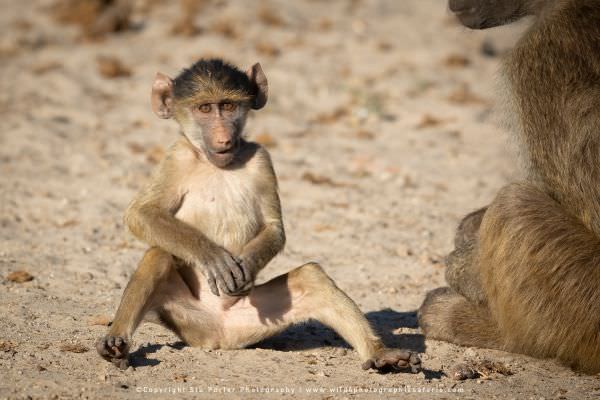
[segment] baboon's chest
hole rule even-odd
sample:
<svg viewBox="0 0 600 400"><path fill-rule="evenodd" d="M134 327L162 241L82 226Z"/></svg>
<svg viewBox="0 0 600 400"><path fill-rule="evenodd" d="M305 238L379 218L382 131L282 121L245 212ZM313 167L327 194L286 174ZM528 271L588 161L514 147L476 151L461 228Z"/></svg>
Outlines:
<svg viewBox="0 0 600 400"><path fill-rule="evenodd" d="M197 228L211 240L234 253L239 253L245 244L255 237L263 223L259 205L258 194L252 179L248 175L230 171L225 171L221 173L216 173L208 177L208 181L204 180L201 185L190 182L186 188L186 192L182 205L176 214L177 218Z"/></svg>

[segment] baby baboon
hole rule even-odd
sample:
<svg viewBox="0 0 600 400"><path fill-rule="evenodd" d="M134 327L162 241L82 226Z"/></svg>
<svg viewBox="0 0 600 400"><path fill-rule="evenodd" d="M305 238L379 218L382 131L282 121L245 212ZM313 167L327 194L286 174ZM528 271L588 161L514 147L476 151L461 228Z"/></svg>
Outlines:
<svg viewBox="0 0 600 400"><path fill-rule="evenodd" d="M418 371L420 364L419 356L408 351L385 348L355 303L332 281L318 264L308 263L262 285L254 286L257 274L284 246L285 238L276 178L268 152L258 144L246 141L242 135L248 111L260 109L267 103L268 84L260 65L256 64L245 73L219 59L199 60L173 80L159 72L153 85L151 99L153 111L161 118L175 118L182 130L182 136L169 151L150 184L138 194L126 211L125 220L132 233L151 246L128 283L110 330L97 344L99 355L121 367L126 367L131 338L142 319L162 323L190 345L208 348L239 348L255 343L276 333L297 322L314 319L331 327L356 349L363 362L363 368L391 368Z"/></svg>
<svg viewBox="0 0 600 400"><path fill-rule="evenodd" d="M473 28L487 28L511 22L525 15L535 14L536 20L505 61L504 70L517 114L519 140L528 165L528 177L525 182L511 184L502 189L489 207L465 217L457 234L456 249L448 258L447 281L451 288L440 288L429 293L419 312L419 319L426 336L465 345L496 348L542 358L553 357L576 369L589 373L600 372L600 5L597 0L449 0L449 6L464 25Z"/></svg>

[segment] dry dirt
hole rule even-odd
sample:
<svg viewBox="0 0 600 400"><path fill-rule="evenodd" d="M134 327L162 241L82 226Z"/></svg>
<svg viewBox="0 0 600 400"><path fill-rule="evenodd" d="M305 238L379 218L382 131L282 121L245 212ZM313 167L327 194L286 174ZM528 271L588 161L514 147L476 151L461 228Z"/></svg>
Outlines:
<svg viewBox="0 0 600 400"><path fill-rule="evenodd" d="M424 340L416 323L415 311L428 290L444 284L443 255L451 250L454 229L462 215L488 203L502 185L519 177L518 164L508 135L491 112L497 105L494 83L502 52L509 48L524 25L475 33L457 26L440 0L398 1L204 1L196 16L181 16L178 2L137 1L128 28L93 40L81 36L81 28L52 18L53 1L1 1L0 26L0 316L0 398L261 398L300 397L320 399L397 397L420 398L471 398L582 399L600 396L600 376L581 376L549 360ZM95 355L94 342L105 331L126 283L146 247L126 232L121 219L127 203L148 178L164 150L178 135L175 123L154 118L149 106L149 87L157 70L172 75L201 56L223 56L244 67L260 60L270 82L270 104L249 121L248 136L269 145L279 177L288 239L287 249L264 270L262 281L315 259L361 307L389 345L421 351L425 371L417 375L363 372L356 355L331 331L315 323L299 326L247 350L205 351L184 346L164 328L146 323L136 333L132 367L122 372ZM459 383L444 375L460 362L486 360L503 365L512 375L493 374Z"/></svg>

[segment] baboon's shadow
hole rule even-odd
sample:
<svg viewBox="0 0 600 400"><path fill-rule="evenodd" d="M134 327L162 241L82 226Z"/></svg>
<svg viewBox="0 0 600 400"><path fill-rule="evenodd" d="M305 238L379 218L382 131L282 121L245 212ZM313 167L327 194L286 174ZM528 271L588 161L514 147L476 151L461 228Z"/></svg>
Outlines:
<svg viewBox="0 0 600 400"><path fill-rule="evenodd" d="M148 353L149 354L155 353L165 346L167 346L177 350L180 350L186 346L184 342L179 341L171 344L148 344L140 347L135 351L129 354L128 358L129 360L129 365L135 368L151 366L155 366L161 363L158 359L147 358Z"/></svg>
<svg viewBox="0 0 600 400"><path fill-rule="evenodd" d="M327 346L349 348L348 344L331 329L315 321L310 321L303 324L295 325L275 336L264 340L250 347L261 348L283 351L292 351L305 350ZM425 351L425 343L424 336L420 334L395 334L394 331L401 327L418 328L416 312L398 312L388 308L379 311L367 313L366 316L374 329L380 336L387 347L402 348L412 351L421 353Z"/></svg>
<svg viewBox="0 0 600 400"><path fill-rule="evenodd" d="M314 349L326 346L345 348L351 348L346 342L331 329L314 320L306 323L292 326L280 334L264 340L250 347L255 348L271 349L279 351L294 351ZM398 312L388 308L379 311L367 313L366 316L374 329L380 336L387 347L396 348L401 348L420 353L425 352L425 343L424 336L420 334L393 333L399 328L418 328L416 311L404 312ZM158 344L149 344L138 348L129 355L129 361L131 366L136 368L159 365L160 360L148 358L148 354L155 353L165 345ZM179 350L186 346L183 342L176 342L167 346Z"/></svg>

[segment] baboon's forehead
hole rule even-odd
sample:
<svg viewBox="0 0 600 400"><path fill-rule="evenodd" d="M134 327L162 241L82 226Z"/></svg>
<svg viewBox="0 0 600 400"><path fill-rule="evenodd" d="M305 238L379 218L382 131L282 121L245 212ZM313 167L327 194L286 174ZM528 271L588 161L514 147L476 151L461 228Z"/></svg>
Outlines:
<svg viewBox="0 0 600 400"><path fill-rule="evenodd" d="M229 101L250 101L256 94L256 85L250 80L246 74L235 67L218 59L212 59L210 60L200 60L194 64L189 68L183 70L174 80L174 96L177 102L186 103Z"/></svg>

